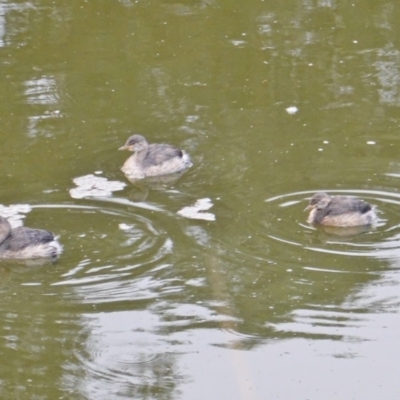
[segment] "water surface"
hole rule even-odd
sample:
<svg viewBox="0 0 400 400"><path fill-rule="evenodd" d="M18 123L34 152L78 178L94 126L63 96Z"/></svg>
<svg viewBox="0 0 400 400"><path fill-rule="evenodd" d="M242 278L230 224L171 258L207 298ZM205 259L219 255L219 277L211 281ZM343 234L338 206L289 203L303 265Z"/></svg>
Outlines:
<svg viewBox="0 0 400 400"><path fill-rule="evenodd" d="M400 298L400 210L399 179L400 66L398 8L394 0L380 0L371 5L364 2L251 0L243 4L230 1L46 1L0 1L0 124L1 206L23 205L0 210L22 218L24 225L49 229L59 235L65 251L57 263L34 266L0 263L1 322L0 327L0 397L6 399L252 399L391 399L400 389L397 364ZM119 170L129 153L116 151L132 132L140 132L152 142L167 142L188 150L195 165L175 182L130 183ZM355 232L317 229L305 223L307 200L318 190L361 197L377 206L379 222L376 228ZM181 210L199 202L204 205L190 217Z"/></svg>

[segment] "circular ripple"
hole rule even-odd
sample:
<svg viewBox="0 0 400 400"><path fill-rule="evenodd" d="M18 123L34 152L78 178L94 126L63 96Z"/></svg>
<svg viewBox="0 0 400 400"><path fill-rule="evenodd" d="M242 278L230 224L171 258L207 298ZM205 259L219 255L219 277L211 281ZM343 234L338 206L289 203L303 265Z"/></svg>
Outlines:
<svg viewBox="0 0 400 400"><path fill-rule="evenodd" d="M375 228L359 227L344 228L332 227L315 227L305 222L308 215L304 210L315 191L306 191L287 194L270 198L266 200L268 218L261 220L258 229L260 234L274 240L282 242L292 246L300 246L310 251L339 255L363 257L384 258L398 257L400 253L400 194L381 191L361 190L344 191L334 190L326 190L329 194L340 195L352 195L360 197L377 207L377 212L379 220Z"/></svg>
<svg viewBox="0 0 400 400"><path fill-rule="evenodd" d="M163 219L170 219L169 214L152 206L130 203L123 206L105 201L101 201L99 206L93 205L69 205L61 204L32 206L36 215L40 213L49 217L51 224L43 225L57 234L64 250L58 263L49 272L53 281L49 284L55 293L62 294L62 298L77 301L81 304L96 304L116 302L129 302L133 300L146 300L156 298L161 287L164 283L158 278L161 272L171 266L168 257L173 248L173 241L164 227L169 225Z"/></svg>
<svg viewBox="0 0 400 400"><path fill-rule="evenodd" d="M140 391L141 387L148 387L149 384L154 385L159 381L158 371L163 371L163 377L168 378L168 373L174 371L173 365L176 357L168 351L168 344L157 334L151 332L160 321L156 316L145 310L141 311L130 310L124 312L102 313L85 316L85 327L75 339L74 353L80 369L85 372L85 379L91 392L95 386L99 393L106 393L110 383L119 390L130 390L135 387ZM77 370L77 364L72 367Z"/></svg>

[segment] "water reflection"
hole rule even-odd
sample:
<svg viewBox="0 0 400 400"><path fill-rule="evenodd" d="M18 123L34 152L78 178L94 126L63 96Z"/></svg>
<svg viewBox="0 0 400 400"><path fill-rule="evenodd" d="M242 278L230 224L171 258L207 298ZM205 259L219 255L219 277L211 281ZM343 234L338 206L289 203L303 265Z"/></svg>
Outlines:
<svg viewBox="0 0 400 400"><path fill-rule="evenodd" d="M0 398L110 398L183 398L187 399L338 398L389 398L398 391L397 364L399 239L398 152L398 69L396 5L392 0L345 4L332 1L217 3L213 1L177 2L121 0L117 2L67 2L60 4L42 0L35 3L0 2L0 28L2 115L0 159L3 204L30 204L32 224L60 232L65 251L58 264L29 269L0 265L2 306L1 372ZM125 185L116 148L132 125L160 142L181 143L195 158L196 167L177 181L156 185ZM382 223L374 230L359 232L318 230L306 224L304 208L314 189L325 187L336 193L359 194L378 206ZM210 197L215 220L191 219L178 215L179 210ZM105 181L90 182L79 196L70 195L72 179L102 170ZM99 187L106 196L90 196Z"/></svg>
<svg viewBox="0 0 400 400"><path fill-rule="evenodd" d="M33 5L27 2L18 4L14 2L2 1L0 4L0 47L4 47L13 44L19 46L23 45L25 42L21 42L13 43L13 42L19 34L26 33L27 30L25 18L25 13L30 10L34 9Z"/></svg>
<svg viewBox="0 0 400 400"><path fill-rule="evenodd" d="M399 91L400 87L400 52L390 44L385 48L379 49L377 52L377 60L372 64L376 69L377 78L381 87L378 91L381 104L389 104L395 106L400 105L400 95Z"/></svg>
<svg viewBox="0 0 400 400"><path fill-rule="evenodd" d="M56 78L51 76L42 76L37 78L29 80L25 82L25 90L23 94L27 104L34 105L46 106L45 110L39 115L30 115L28 118L28 136L34 138L40 135L47 134L49 137L53 132L45 129L45 122L49 123L53 119L62 117L61 111L56 108L60 107L61 99Z"/></svg>
<svg viewBox="0 0 400 400"><path fill-rule="evenodd" d="M26 88L24 94L26 96L26 100L28 104L55 105L60 101L60 97L57 93L57 84L55 78L51 76L44 76L37 78L26 81L25 84Z"/></svg>
<svg viewBox="0 0 400 400"><path fill-rule="evenodd" d="M5 28L6 21L5 16L7 9L6 10L6 5L2 3L0 3L0 47L4 47L5 45L4 36L5 38L6 26Z"/></svg>
<svg viewBox="0 0 400 400"><path fill-rule="evenodd" d="M79 387L81 392L87 396L103 397L104 391L108 391L109 385L117 385L116 395L127 398L149 396L159 398L170 398L181 382L189 378L185 373L177 368L176 358L180 356L172 349L173 342L152 332L153 327L159 324L159 318L148 313L132 310L128 312L122 312L104 313L95 315L84 315L86 328L83 333L85 348L76 348L75 355L86 372L85 379L79 379Z"/></svg>

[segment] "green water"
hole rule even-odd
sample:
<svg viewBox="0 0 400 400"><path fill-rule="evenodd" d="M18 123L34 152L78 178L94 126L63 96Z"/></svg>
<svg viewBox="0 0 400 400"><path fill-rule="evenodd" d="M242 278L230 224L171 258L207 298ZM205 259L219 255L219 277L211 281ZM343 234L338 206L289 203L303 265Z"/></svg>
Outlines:
<svg viewBox="0 0 400 400"><path fill-rule="evenodd" d="M28 204L24 225L48 229L56 233L65 250L56 264L29 266L0 262L0 399L179 399L192 400L325 399L394 399L399 391L398 343L400 300L400 234L399 153L400 91L399 6L394 0L351 2L327 0L233 2L228 0L181 1L0 1L0 205ZM130 153L116 151L132 132L140 132L151 142L168 142L189 152L195 165L175 182L131 184L119 169ZM307 199L318 190L359 196L376 205L380 221L376 229L351 235L312 228L305 222ZM113 180L127 185L104 196L74 197L74 179L92 174L108 186ZM177 212L208 197L214 220L188 219Z"/></svg>

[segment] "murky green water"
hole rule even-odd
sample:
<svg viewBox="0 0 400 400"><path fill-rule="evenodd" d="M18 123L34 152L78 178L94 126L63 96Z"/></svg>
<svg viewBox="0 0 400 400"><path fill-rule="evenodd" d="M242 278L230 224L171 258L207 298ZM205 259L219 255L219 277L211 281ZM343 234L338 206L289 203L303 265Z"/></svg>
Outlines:
<svg viewBox="0 0 400 400"><path fill-rule="evenodd" d="M28 266L0 262L1 321L0 326L0 399L247 399L358 399L394 399L400 392L398 354L400 295L400 173L399 152L400 92L399 5L393 0L346 2L327 0L233 2L212 0L194 1L10 1L0 0L0 177L2 206L26 204L24 225L54 230L65 250L56 265ZM129 153L117 151L132 131L144 134L152 142L167 142L188 150L195 165L176 182L133 185L119 170ZM357 195L378 206L380 222L375 230L345 236L342 232L317 230L305 223L307 199L318 190ZM208 197L212 206L193 219L180 215L180 210ZM110 189L110 194L78 191L73 179L93 175L89 189Z"/></svg>

